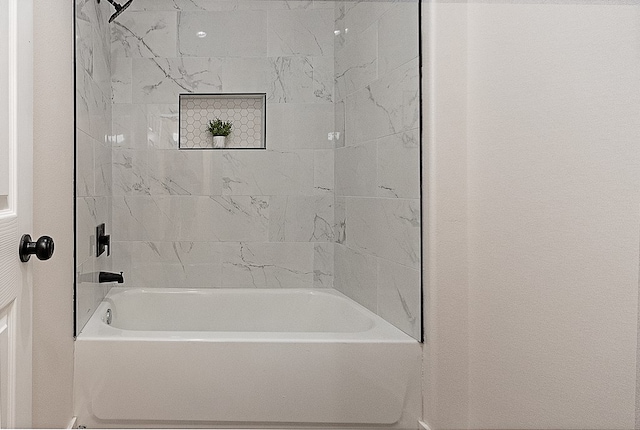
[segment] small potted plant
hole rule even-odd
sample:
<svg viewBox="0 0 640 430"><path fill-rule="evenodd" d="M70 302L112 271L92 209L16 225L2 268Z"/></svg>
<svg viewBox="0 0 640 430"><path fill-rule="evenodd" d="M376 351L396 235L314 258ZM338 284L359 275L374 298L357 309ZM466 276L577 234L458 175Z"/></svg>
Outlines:
<svg viewBox="0 0 640 430"><path fill-rule="evenodd" d="M215 118L214 120L210 121L208 126L208 130L213 137L213 148L225 148L225 143L226 137L231 133L233 125L231 121L223 121L219 118Z"/></svg>

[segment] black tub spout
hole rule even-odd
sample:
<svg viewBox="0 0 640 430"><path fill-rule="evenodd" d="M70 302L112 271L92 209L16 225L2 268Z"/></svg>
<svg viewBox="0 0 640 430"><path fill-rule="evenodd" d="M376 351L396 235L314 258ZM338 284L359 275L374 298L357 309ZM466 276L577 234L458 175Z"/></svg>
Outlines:
<svg viewBox="0 0 640 430"><path fill-rule="evenodd" d="M113 282L122 283L124 282L123 273L123 272L118 273L106 272L99 272L99 277L98 279L99 283L104 283Z"/></svg>

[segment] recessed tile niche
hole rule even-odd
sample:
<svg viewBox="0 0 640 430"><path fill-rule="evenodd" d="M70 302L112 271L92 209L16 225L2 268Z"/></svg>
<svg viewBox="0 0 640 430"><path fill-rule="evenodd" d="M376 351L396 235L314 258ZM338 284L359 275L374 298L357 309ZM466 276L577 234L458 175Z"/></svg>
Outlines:
<svg viewBox="0 0 640 430"><path fill-rule="evenodd" d="M266 93L192 94L179 94L179 124L179 149L266 149ZM208 130L208 122L216 118L226 121L231 121L233 125L231 133L226 140L224 148L214 148L212 137Z"/></svg>

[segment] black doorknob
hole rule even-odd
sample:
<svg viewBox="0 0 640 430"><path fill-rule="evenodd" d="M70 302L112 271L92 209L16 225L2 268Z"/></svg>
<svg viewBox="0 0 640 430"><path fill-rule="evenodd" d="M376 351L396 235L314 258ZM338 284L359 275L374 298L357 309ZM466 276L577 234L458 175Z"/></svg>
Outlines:
<svg viewBox="0 0 640 430"><path fill-rule="evenodd" d="M29 261L31 255L35 254L39 260L48 260L54 254L54 242L52 238L48 236L42 236L35 242L31 241L31 236L25 233L20 240L19 251L20 259L23 263Z"/></svg>

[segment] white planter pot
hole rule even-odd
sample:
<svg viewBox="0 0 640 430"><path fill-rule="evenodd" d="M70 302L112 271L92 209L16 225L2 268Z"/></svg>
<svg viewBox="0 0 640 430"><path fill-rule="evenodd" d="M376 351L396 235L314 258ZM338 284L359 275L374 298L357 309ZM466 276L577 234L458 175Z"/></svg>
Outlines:
<svg viewBox="0 0 640 430"><path fill-rule="evenodd" d="M225 146L226 136L213 136L213 147L216 148L224 148Z"/></svg>

